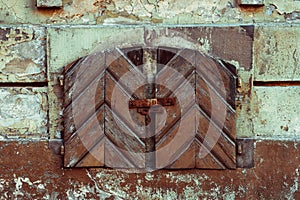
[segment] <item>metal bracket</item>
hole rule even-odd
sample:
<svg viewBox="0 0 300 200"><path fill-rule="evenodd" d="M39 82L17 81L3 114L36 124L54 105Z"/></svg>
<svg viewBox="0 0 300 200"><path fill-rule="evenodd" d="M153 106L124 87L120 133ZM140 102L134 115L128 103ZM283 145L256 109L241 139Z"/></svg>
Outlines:
<svg viewBox="0 0 300 200"><path fill-rule="evenodd" d="M132 109L137 108L137 112L146 117L146 125L150 123L151 119L149 115L149 111L151 107L151 113L162 113L163 111L163 109L159 106L157 105L166 106L171 106L175 105L176 101L176 98L174 97L172 98L161 98L155 99L157 98L149 99L131 100L129 102L129 108Z"/></svg>
<svg viewBox="0 0 300 200"><path fill-rule="evenodd" d="M237 146L237 152L236 156L237 162L237 168L250 168L254 167L254 140L252 139L245 138L243 139L238 139L236 140Z"/></svg>
<svg viewBox="0 0 300 200"><path fill-rule="evenodd" d="M154 112L160 112L162 111L158 108L155 108L156 105L167 106L171 106L175 105L176 99L177 98L160 98L158 99L148 99L134 100L130 100L129 103L129 107L130 109L137 108L138 113L143 114L141 115L146 115L150 114L148 113L151 106L153 106Z"/></svg>

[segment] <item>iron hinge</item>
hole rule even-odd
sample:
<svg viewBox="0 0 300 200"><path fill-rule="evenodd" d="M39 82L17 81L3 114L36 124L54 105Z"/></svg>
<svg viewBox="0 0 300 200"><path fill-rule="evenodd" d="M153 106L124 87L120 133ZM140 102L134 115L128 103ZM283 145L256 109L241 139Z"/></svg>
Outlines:
<svg viewBox="0 0 300 200"><path fill-rule="evenodd" d="M63 141L62 139L53 139L49 140L49 148L53 154L60 155L64 155L65 150L64 146Z"/></svg>
<svg viewBox="0 0 300 200"><path fill-rule="evenodd" d="M58 76L58 81L60 86L63 86L64 84L64 77L65 76L62 75Z"/></svg>
<svg viewBox="0 0 300 200"><path fill-rule="evenodd" d="M236 140L237 144L237 152L236 156L237 162L237 168L250 168L254 167L254 141L255 140L246 138L244 139L238 139Z"/></svg>

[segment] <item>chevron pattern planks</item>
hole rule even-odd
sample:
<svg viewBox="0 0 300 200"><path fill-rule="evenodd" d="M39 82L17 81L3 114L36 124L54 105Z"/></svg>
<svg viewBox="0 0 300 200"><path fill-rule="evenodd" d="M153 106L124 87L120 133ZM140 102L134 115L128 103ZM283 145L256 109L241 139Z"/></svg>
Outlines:
<svg viewBox="0 0 300 200"><path fill-rule="evenodd" d="M98 52L80 59L65 69L64 100L64 123L65 131L64 135L65 145L64 167L109 167L113 168L151 170L164 168L169 169L189 169L193 168L206 169L232 169L236 168L235 124L236 120L235 107L236 85L237 74L234 67L223 62L189 49L178 49L165 47L149 48L136 47L124 49L114 49L103 53ZM143 115L138 109L128 109L128 99L170 98L176 97L176 105L163 107L160 112L151 110L148 116ZM154 74L154 83L146 83L141 80L146 80ZM146 55L150 56L147 61Z"/></svg>

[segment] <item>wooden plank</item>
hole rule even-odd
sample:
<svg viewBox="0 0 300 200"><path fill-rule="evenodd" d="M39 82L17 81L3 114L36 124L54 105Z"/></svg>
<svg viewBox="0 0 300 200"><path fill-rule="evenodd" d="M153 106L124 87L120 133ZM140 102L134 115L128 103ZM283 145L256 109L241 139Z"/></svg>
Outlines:
<svg viewBox="0 0 300 200"><path fill-rule="evenodd" d="M137 167L131 162L133 161L127 160L127 159L122 153L119 148L115 148L117 147L112 143L106 140L105 145L104 153L105 157L105 167L108 167L116 169L136 169ZM144 166L140 167L143 168L144 168Z"/></svg>
<svg viewBox="0 0 300 200"><path fill-rule="evenodd" d="M123 123L121 119L114 113L112 111L107 105L105 108L105 135L108 140L122 153L123 160L130 160L133 165L142 168L145 166L145 156L144 158L145 150L145 145L135 134L133 130L132 130ZM104 151L106 152L109 150L107 149Z"/></svg>
<svg viewBox="0 0 300 200"><path fill-rule="evenodd" d="M204 55L200 53L196 53L196 69L197 73L201 76L217 91L219 95L225 99L234 109L235 105L236 77L236 75L230 72L232 71L228 69L227 70L226 65L222 65L215 60Z"/></svg>
<svg viewBox="0 0 300 200"><path fill-rule="evenodd" d="M141 66L143 63L143 48L141 46L139 47L125 48L121 50L123 51L126 56L134 65L138 67L138 69L140 69L142 68L137 66Z"/></svg>
<svg viewBox="0 0 300 200"><path fill-rule="evenodd" d="M168 64L172 58L176 55L179 50L179 49L167 47L158 47L157 52L158 50L157 63L163 66L161 67L164 67L164 65L168 65Z"/></svg>
<svg viewBox="0 0 300 200"><path fill-rule="evenodd" d="M104 165L104 148L105 144L104 139L103 140L94 146L89 152L76 166L77 167L103 167Z"/></svg>
<svg viewBox="0 0 300 200"><path fill-rule="evenodd" d="M130 127L131 130L136 130L135 133L140 135L138 136L143 137L145 137L145 132L143 127L145 126L145 116L141 115L142 114L137 113L137 109L131 109L129 110L128 104L130 103L126 101L126 99L130 99L131 97L122 86L118 84L114 78L112 77L110 73L106 73L105 80L106 84L105 85L105 102L111 109L112 103L114 103L113 108L117 115L119 115L122 119L125 124ZM136 91L135 96L139 98L143 99L145 98L145 94L143 86ZM113 90L117 90L120 92L115 92L115 99L113 99Z"/></svg>
<svg viewBox="0 0 300 200"><path fill-rule="evenodd" d="M204 169L226 169L226 167L214 157L212 153L201 143L198 142L200 141L196 141L194 142L195 146L195 168ZM204 158L200 157L200 148L202 153L203 151L206 155Z"/></svg>
<svg viewBox="0 0 300 200"><path fill-rule="evenodd" d="M169 61L167 67L163 67L159 72L156 77L156 82L159 83L164 83L170 86L170 88L167 88L161 85L157 85L157 97L164 98L162 97L168 96L170 95L170 91L174 91L178 86L184 82L185 78L186 78L192 74L194 70L194 62L195 55L194 51L188 50L183 50L177 53L177 55L173 57L173 59ZM180 77L178 77L178 74L183 75ZM171 70L173 69L176 73L175 73Z"/></svg>
<svg viewBox="0 0 300 200"><path fill-rule="evenodd" d="M138 138L145 138L146 134L145 127L145 117L137 112L137 109L133 109L129 110L129 102L126 100L133 99L145 99L146 97L144 82L144 76L141 71L142 67L137 68L131 63L140 64L143 55L138 54L136 58L130 53L133 49L124 49L125 53L130 58L126 58L122 52L115 50L111 53L107 55L107 59L106 61L108 68L106 75L105 93L105 101L107 102L106 115L106 126L105 134L110 143L105 150L105 164L108 166L120 168L126 167L139 168L145 168L145 141ZM121 78L130 72L129 80ZM134 49L139 53L143 52L142 51Z"/></svg>
<svg viewBox="0 0 300 200"><path fill-rule="evenodd" d="M141 70L139 72L138 69L141 69L142 66L136 68L124 54L121 50L119 50L115 49L115 50L106 53L106 58L105 62L107 67L107 69L117 81L125 74L131 70L133 70L142 75Z"/></svg>
<svg viewBox="0 0 300 200"><path fill-rule="evenodd" d="M85 122L83 126L74 133L74 135L67 140L65 140L65 149L64 166L69 167L73 167L91 150L93 146L99 142L103 137L104 131L104 106L102 106L97 113L94 114L90 119Z"/></svg>
<svg viewBox="0 0 300 200"><path fill-rule="evenodd" d="M188 148L191 144L194 139L196 131L195 120L196 111L193 106L185 115L181 117L181 120L171 127L168 133L164 135L164 137L160 139L160 141L156 143L156 168L160 169L170 165L180 158L180 157ZM181 165L183 169L184 168L183 163ZM178 163L177 166L178 167L180 166ZM195 155L192 156L195 157Z"/></svg>
<svg viewBox="0 0 300 200"><path fill-rule="evenodd" d="M101 76L105 70L105 55L101 53L95 53L81 59L68 70L65 75L64 82L64 91L65 95L64 102L64 107L67 107L71 102L73 98L74 100L78 96L82 94L83 90L85 90L96 78L97 77Z"/></svg>
<svg viewBox="0 0 300 200"><path fill-rule="evenodd" d="M218 129L216 125L211 121L208 116L205 116L205 112L204 114L199 107L197 107L198 112L196 112L197 117L196 119L198 122L197 133L196 137L199 141L201 143L206 146L209 151L211 150L212 154L225 166L228 168L236 168L236 158L235 154L236 148L234 141L232 141L225 135L227 134L222 133L221 129Z"/></svg>
<svg viewBox="0 0 300 200"><path fill-rule="evenodd" d="M156 127L162 130L160 131L155 131L159 133L155 135L157 143L178 121L179 121L182 116L195 102L195 95L194 91L189 91L188 90L192 88L194 90L195 78L194 74L192 73L187 79L185 83L181 85L174 90L174 93L170 92L167 92L172 95L166 97L170 97L170 98L174 97L176 98L176 102L174 106L167 106L162 108L164 108L167 115L165 120L162 120L163 116L164 113L157 113ZM159 93L158 93L158 97L164 97ZM181 102L181 106L179 100L179 98Z"/></svg>
<svg viewBox="0 0 300 200"><path fill-rule="evenodd" d="M196 153L195 142L194 142L184 151L183 151L179 158L173 163L165 168L168 169L191 169L195 168L196 160L195 161L196 155L195 157Z"/></svg>
<svg viewBox="0 0 300 200"><path fill-rule="evenodd" d="M85 90L80 93L82 94L75 99L71 97L72 101L72 102L69 106L65 108L63 118L64 116L64 139L66 140L78 129L89 119L104 102L104 74L101 75L96 78L98 79L94 79L91 83Z"/></svg>
<svg viewBox="0 0 300 200"><path fill-rule="evenodd" d="M216 90L197 73L196 74L196 96L197 102L200 107L218 126L232 139L234 139L236 134L236 115L235 110L224 100L226 100L216 93L217 90Z"/></svg>

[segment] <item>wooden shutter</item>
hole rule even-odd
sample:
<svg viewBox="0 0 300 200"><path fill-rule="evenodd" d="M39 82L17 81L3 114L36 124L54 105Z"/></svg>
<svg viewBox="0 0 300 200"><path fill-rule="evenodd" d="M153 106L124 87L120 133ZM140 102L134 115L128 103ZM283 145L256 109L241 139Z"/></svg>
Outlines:
<svg viewBox="0 0 300 200"><path fill-rule="evenodd" d="M66 67L65 74L64 97L64 129L65 151L64 166L69 167L99 167L153 169L167 168L172 169L196 168L207 169L236 168L235 125L236 120L235 111L236 79L236 72L234 67L223 62L189 49L180 49L161 47L144 49L140 47L121 49L116 49L102 53L96 53L83 58ZM135 108L129 109L130 117L124 114L128 109L128 102L113 109L114 100L113 93L116 88L120 91L116 97L122 99L141 100L158 99L175 99L174 105L163 106L167 117L163 121L158 112L149 123L149 116L145 115L148 109ZM154 75L156 84L145 84L132 91L133 86L137 80L144 78L150 74L144 66L150 62L156 68L150 72ZM154 135L149 136L144 132L139 128L150 124L161 129ZM122 77L132 71L135 77L127 81L122 81ZM136 123L130 123L129 117Z"/></svg>

